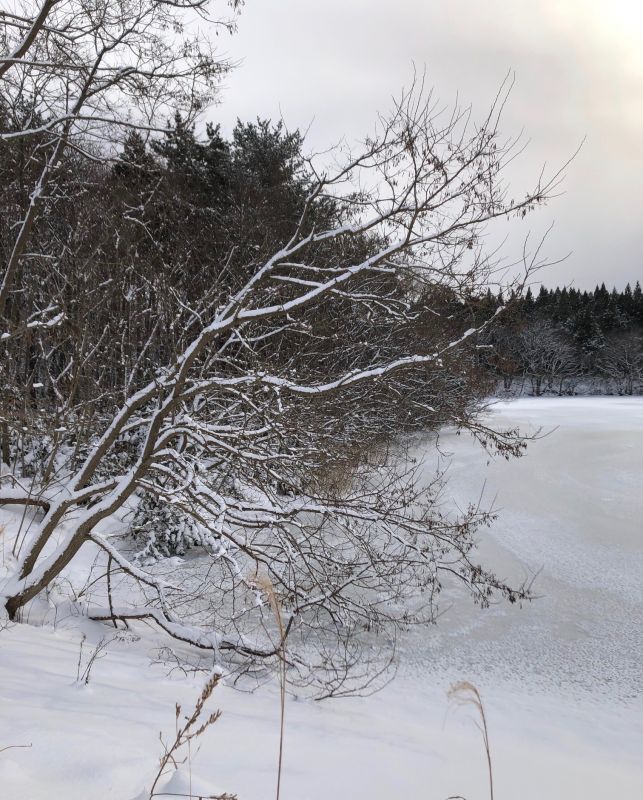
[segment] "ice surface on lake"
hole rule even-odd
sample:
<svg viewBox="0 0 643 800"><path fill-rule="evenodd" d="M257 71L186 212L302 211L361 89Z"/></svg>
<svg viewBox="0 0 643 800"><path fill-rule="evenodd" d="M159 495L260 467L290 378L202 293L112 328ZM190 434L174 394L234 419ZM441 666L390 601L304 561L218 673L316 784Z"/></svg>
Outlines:
<svg viewBox="0 0 643 800"><path fill-rule="evenodd" d="M513 401L496 405L488 419L495 427L520 425L522 431L541 431L542 438L529 444L527 455L518 460L490 459L469 439L446 433L441 438L441 449L451 452L447 500L463 506L476 490L484 488L482 503L495 505L500 513L496 523L480 535L482 558L500 575L518 582L536 575L534 590L540 598L519 610L502 604L475 615L468 604L459 600L444 616L439 627L410 648L408 661L429 662L450 671L456 667L483 683L501 677L549 690L558 687L572 693L586 691L620 702L640 695L643 685L643 401L612 398L563 398Z"/></svg>

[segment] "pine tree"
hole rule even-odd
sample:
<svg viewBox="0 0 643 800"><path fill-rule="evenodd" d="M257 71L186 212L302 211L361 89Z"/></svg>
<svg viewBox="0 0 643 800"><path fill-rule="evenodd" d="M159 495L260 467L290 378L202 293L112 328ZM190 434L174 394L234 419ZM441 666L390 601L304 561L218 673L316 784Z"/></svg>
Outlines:
<svg viewBox="0 0 643 800"><path fill-rule="evenodd" d="M593 306L588 304L577 315L573 323L573 334L580 348L583 355L583 368L591 370L593 368L596 355L601 351L605 344L605 338L598 322L595 316Z"/></svg>
<svg viewBox="0 0 643 800"><path fill-rule="evenodd" d="M536 300L536 305L539 311L542 310L548 306L550 302L550 295L548 291L543 284L542 286L541 284L538 296Z"/></svg>
<svg viewBox="0 0 643 800"><path fill-rule="evenodd" d="M190 187L192 191L204 197L210 205L223 201L230 174L230 156L229 147L221 136L219 126L208 124L206 128L206 142L201 142L196 138L194 125L187 125L178 112L174 119L174 125L165 135L165 139L153 143L152 147L155 153L163 158L173 181L178 181Z"/></svg>
<svg viewBox="0 0 643 800"><path fill-rule="evenodd" d="M137 187L142 187L149 184L152 174L160 170L153 156L148 150L144 139L137 130L129 133L123 145L123 149L113 167L113 174L122 181L123 186L135 191Z"/></svg>
<svg viewBox="0 0 643 800"><path fill-rule="evenodd" d="M642 293L640 282L637 280L633 294L633 318L639 325L643 326L643 291Z"/></svg>
<svg viewBox="0 0 643 800"><path fill-rule="evenodd" d="M534 310L535 304L531 287L529 287L524 298L523 305L524 310L526 315L530 315Z"/></svg>

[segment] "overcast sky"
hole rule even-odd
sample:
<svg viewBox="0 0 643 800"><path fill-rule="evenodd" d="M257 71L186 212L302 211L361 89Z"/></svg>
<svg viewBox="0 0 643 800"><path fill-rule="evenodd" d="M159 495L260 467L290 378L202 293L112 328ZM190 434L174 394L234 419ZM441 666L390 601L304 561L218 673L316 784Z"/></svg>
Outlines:
<svg viewBox="0 0 643 800"><path fill-rule="evenodd" d="M512 136L524 129L530 146L512 175L512 185L520 196L545 164L561 166L586 136L585 145L567 171L563 195L527 219L535 235L556 222L546 249L552 259L573 252L565 263L545 270L541 278L547 285L568 283L587 289L602 281L620 288L643 277L643 0L346 0L246 0L236 36L220 41L226 53L241 63L227 79L222 105L211 112L228 130L236 118L283 117L290 128L310 128L307 140L312 150L323 148L343 137L353 140L370 131L375 113L388 107L391 96L410 80L413 62L427 71L428 81L445 102L459 98L482 112L491 101L508 70L517 78L501 128Z"/></svg>

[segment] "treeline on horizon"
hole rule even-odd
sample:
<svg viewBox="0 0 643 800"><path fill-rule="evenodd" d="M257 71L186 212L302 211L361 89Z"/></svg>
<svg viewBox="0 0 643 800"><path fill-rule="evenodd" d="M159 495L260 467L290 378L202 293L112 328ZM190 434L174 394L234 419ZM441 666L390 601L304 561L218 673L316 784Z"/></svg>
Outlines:
<svg viewBox="0 0 643 800"><path fill-rule="evenodd" d="M499 380L501 388L506 392L540 394L610 393L630 395L643 391L643 293L638 280L634 288L628 283L623 291L606 289L605 282L590 292L567 287L550 289L543 285L535 294L530 287L523 296L506 298L489 290L480 301L480 316L494 311L500 306L507 305L496 324L485 337L481 351L481 361Z"/></svg>

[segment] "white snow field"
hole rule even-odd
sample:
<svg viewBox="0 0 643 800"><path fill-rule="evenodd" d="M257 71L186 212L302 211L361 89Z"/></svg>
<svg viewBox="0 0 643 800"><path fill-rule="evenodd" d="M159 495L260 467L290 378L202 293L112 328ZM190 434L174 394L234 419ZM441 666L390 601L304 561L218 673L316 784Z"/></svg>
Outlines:
<svg viewBox="0 0 643 800"><path fill-rule="evenodd" d="M517 400L494 406L493 424L551 430L518 461L492 460L468 439L445 433L440 446L452 454L447 502L463 503L481 494L501 512L496 524L481 534L482 553L502 576L520 578L539 572L535 586L540 599L523 608L500 605L481 611L462 599L453 600L436 628L408 635L402 642L399 675L377 696L318 702L288 698L281 800L390 800L444 800L453 794L476 800L489 797L484 753L472 711L449 704L446 693L451 683L467 678L481 690L489 725L496 800L635 800L643 797L643 399L608 398ZM76 680L81 632L93 643L110 630L74 616L65 618L62 609L55 626L13 625L0 631L0 797L4 800L134 800L152 782L161 750L158 733L173 734L175 700L190 705L199 694L201 677L167 676L167 667L152 664L150 655L164 640L143 627L116 639L93 667L89 686L78 687ZM278 688L267 686L250 695L219 687L210 702L224 712L164 790L184 797L218 790L238 793L240 800L274 798L279 724ZM24 749L1 749L10 745L32 745Z"/></svg>

